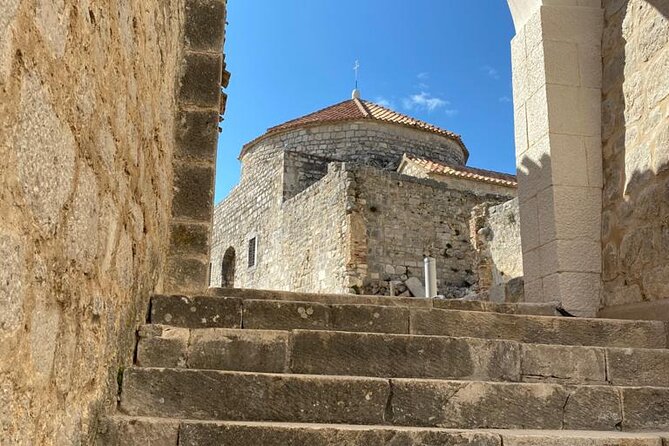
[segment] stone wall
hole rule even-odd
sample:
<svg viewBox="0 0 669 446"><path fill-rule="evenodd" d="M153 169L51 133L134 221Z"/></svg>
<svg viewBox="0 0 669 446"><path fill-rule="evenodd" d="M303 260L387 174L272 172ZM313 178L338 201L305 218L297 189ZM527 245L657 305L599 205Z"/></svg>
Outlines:
<svg viewBox="0 0 669 446"><path fill-rule="evenodd" d="M305 127L262 137L246 145L242 153L242 160L254 152L272 146L277 150L289 150L348 162L349 161L385 169L396 170L402 157L406 153L448 164L462 165L467 161L461 145L453 139L426 131L415 129L400 125L376 122L371 120L354 121Z"/></svg>
<svg viewBox="0 0 669 446"><path fill-rule="evenodd" d="M483 202L501 203L509 198L495 195L482 195L451 189L447 185L431 180L420 179L367 167L354 167L357 211L361 214L363 224L355 238L366 240L365 258L353 259L365 274L363 283L364 293L387 294L390 282L404 282L412 276L424 282L423 259L425 255L435 257L437 262L437 283L439 293L452 297L460 297L479 281L475 265L476 253L470 239L469 224L472 207Z"/></svg>
<svg viewBox="0 0 669 446"><path fill-rule="evenodd" d="M477 264L479 279L479 291L488 293L488 299L495 301L517 301L522 300L523 271L520 228L520 213L518 199L513 199L501 204L495 205L488 203L481 204L473 209L470 227L472 242L477 252Z"/></svg>
<svg viewBox="0 0 669 446"><path fill-rule="evenodd" d="M332 160L327 158L291 151L285 151L283 155L283 201L288 200L303 191L326 175L328 169L328 165Z"/></svg>
<svg viewBox="0 0 669 446"><path fill-rule="evenodd" d="M605 16L605 29L603 39L603 90L602 121L604 181L602 231L603 257L603 286L602 307L669 298L669 7L669 0L604 0Z"/></svg>
<svg viewBox="0 0 669 446"><path fill-rule="evenodd" d="M175 144L175 131L182 127L176 119L187 88L201 92L205 84L196 85L180 75L193 65L183 57L198 43L193 25L204 8L212 20L211 7L224 5L223 1L167 0L121 1L11 0L0 2L0 226L0 443L10 445L59 445L92 444L98 414L116 409L116 378L123 366L131 363L136 327L145 319L149 294L164 284L162 273L168 252L173 192L173 160L196 148ZM208 131L216 132L216 115L204 124ZM222 28L224 17L219 15L218 28ZM219 96L218 83L213 90Z"/></svg>

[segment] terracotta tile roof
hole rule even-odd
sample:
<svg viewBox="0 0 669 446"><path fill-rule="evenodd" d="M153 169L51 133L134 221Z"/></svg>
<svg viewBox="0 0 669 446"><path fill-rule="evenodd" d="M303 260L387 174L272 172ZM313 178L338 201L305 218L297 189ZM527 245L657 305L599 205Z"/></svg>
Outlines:
<svg viewBox="0 0 669 446"><path fill-rule="evenodd" d="M369 101L353 98L304 116L273 127L269 128L265 134L246 144L240 156L244 155L247 147L268 136L284 131L312 124L323 123L330 123L368 119L411 127L431 132L440 135L449 137L457 141L464 151L466 159L469 153L461 138L461 136L428 123L407 116Z"/></svg>
<svg viewBox="0 0 669 446"><path fill-rule="evenodd" d="M403 158L402 166L407 160L426 170L427 172L451 176L465 179L488 183L508 187L517 187L517 179L515 175L508 174L470 167L450 165L436 162L411 155L405 154Z"/></svg>

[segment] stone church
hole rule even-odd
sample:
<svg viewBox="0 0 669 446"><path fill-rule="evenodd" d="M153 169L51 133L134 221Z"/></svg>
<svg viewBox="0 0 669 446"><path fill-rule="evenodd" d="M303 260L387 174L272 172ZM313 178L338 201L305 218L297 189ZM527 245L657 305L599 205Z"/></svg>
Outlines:
<svg viewBox="0 0 669 446"><path fill-rule="evenodd" d="M441 294L461 296L479 283L479 256L469 227L473 209L483 204L494 205L513 199L516 194L515 176L465 167L469 152L460 136L360 98L356 89L351 99L274 127L244 146L240 156L242 171L240 184L215 209L212 249L211 286L254 288L329 293L421 295L424 255L436 258L438 290ZM519 259L520 241L518 237L516 247Z"/></svg>

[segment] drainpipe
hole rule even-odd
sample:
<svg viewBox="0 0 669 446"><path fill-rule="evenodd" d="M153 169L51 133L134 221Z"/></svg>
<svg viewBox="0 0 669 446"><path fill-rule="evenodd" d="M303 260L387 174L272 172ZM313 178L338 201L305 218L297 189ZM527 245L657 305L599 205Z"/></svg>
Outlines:
<svg viewBox="0 0 669 446"><path fill-rule="evenodd" d="M433 298L437 296L436 266L436 260L431 257L425 257L424 260L425 284L426 298Z"/></svg>

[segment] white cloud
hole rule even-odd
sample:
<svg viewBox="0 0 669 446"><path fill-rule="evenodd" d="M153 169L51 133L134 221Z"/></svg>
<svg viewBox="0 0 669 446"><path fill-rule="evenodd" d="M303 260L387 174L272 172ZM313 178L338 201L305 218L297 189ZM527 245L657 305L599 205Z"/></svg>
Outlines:
<svg viewBox="0 0 669 446"><path fill-rule="evenodd" d="M422 81L424 81L428 79L429 77L429 73L425 72L422 72L417 74L417 78Z"/></svg>
<svg viewBox="0 0 669 446"><path fill-rule="evenodd" d="M395 105L393 101L382 96L380 96L376 98L374 102L381 106L392 109L396 109Z"/></svg>
<svg viewBox="0 0 669 446"><path fill-rule="evenodd" d="M503 96L499 98L499 102L504 103L508 103L512 102L512 99L508 96Z"/></svg>
<svg viewBox="0 0 669 446"><path fill-rule="evenodd" d="M497 80L500 79L500 75L498 70L493 67L489 65L486 65L481 68L490 78Z"/></svg>
<svg viewBox="0 0 669 446"><path fill-rule="evenodd" d="M429 93L423 91L420 93L411 95L403 99L402 103L404 107L409 110L425 110L432 113L435 110L446 106L451 105L449 101L433 96Z"/></svg>
<svg viewBox="0 0 669 446"><path fill-rule="evenodd" d="M447 109L443 112L449 117L453 117L459 114L459 110L455 109Z"/></svg>

